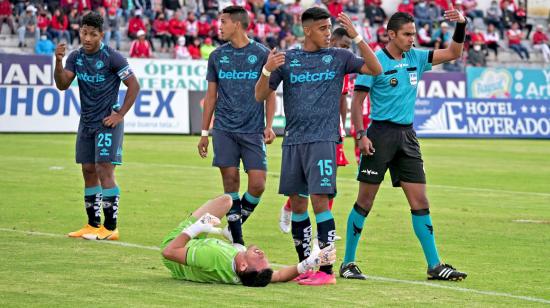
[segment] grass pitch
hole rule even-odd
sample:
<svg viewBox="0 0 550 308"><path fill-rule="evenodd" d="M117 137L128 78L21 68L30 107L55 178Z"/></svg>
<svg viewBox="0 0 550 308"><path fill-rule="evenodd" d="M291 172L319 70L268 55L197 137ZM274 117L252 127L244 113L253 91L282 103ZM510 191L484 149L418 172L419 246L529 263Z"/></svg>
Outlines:
<svg viewBox="0 0 550 308"><path fill-rule="evenodd" d="M85 224L82 196L83 184L79 166L74 163L74 134L2 134L0 138L0 307L30 306L61 307L105 306L110 307L165 306L192 307L196 306L331 307L374 306L548 306L550 302L550 141L518 140L421 140L428 182L428 192L438 248L443 260L470 274L464 282L426 282L424 257L411 227L409 209L402 191L391 187L386 179L367 220L357 254L358 265L372 278L366 281L339 280L336 286L306 287L292 283L276 284L260 289L221 285L200 284L173 280L161 263L157 248L161 240L185 215L207 199L222 192L221 177L217 169L211 166L211 151L208 159L200 159L196 147L199 137L129 135L125 136L124 165L116 170L117 179L122 192L119 214L119 225L123 246L67 238L62 235ZM267 187L259 207L243 228L246 242L257 244L265 250L273 264L293 264L297 261L291 237L278 230L279 209L286 199L277 194L281 154L280 139L267 148L269 169ZM338 234L344 237L347 216L356 196L355 163L338 170L338 194L334 210ZM338 267L344 255L344 240L337 242ZM352 139L346 139L346 155L353 162ZM240 193L245 191L247 177L243 174Z"/></svg>

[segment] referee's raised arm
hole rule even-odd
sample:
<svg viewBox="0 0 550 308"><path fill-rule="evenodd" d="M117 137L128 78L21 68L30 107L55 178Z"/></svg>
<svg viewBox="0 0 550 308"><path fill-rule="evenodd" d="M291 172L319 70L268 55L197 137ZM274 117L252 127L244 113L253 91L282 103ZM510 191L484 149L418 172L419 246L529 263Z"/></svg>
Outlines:
<svg viewBox="0 0 550 308"><path fill-rule="evenodd" d="M378 75L382 72L382 68L379 62L374 53L368 44L364 41L362 36L358 34L357 30L355 28L352 23L351 19L345 13L339 13L338 20L343 28L344 28L350 37L357 45L362 57L366 63L361 67L361 73L371 75Z"/></svg>
<svg viewBox="0 0 550 308"><path fill-rule="evenodd" d="M434 50L433 56L432 65L436 65L457 59L462 55L464 43L466 32L466 20L462 13L458 10L451 7L444 15L447 20L451 22L457 22L456 24L455 31L453 35L451 44L447 48L443 49Z"/></svg>

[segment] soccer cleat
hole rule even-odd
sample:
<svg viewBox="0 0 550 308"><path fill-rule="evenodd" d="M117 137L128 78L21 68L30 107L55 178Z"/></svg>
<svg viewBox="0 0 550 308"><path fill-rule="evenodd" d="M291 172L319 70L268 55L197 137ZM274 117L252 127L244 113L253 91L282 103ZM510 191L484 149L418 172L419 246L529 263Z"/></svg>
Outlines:
<svg viewBox="0 0 550 308"><path fill-rule="evenodd" d="M316 273L312 270L307 270L307 271L301 274L300 274L295 278L291 281L298 282L302 280L307 279L311 276L315 274Z"/></svg>
<svg viewBox="0 0 550 308"><path fill-rule="evenodd" d="M291 211L286 209L284 205L281 209L280 216L279 224L280 230L284 233L289 233L291 230L291 216L292 212Z"/></svg>
<svg viewBox="0 0 550 308"><path fill-rule="evenodd" d="M225 238L232 243L233 243L233 239L230 229L229 231L229 226L226 226L222 231L221 233L223 236Z"/></svg>
<svg viewBox="0 0 550 308"><path fill-rule="evenodd" d="M334 274L328 274L324 272L320 271L319 271L308 277L310 278L304 279L299 281L298 284L302 285L315 286L327 285L332 284L336 284L336 279Z"/></svg>
<svg viewBox="0 0 550 308"><path fill-rule="evenodd" d="M367 276L363 274L359 268L355 263L351 262L345 265L344 266L344 262L340 267L340 277L348 279L354 279L363 280L367 279Z"/></svg>
<svg viewBox="0 0 550 308"><path fill-rule="evenodd" d="M468 274L457 271L453 266L449 264L444 264L442 263L427 271L429 281L430 280L444 280L459 281L465 279Z"/></svg>
<svg viewBox="0 0 550 308"><path fill-rule="evenodd" d="M83 228L79 229L79 230L68 233L68 236L71 237L81 237L85 234L95 234L101 228L97 227L94 227L88 224L86 224Z"/></svg>
<svg viewBox="0 0 550 308"><path fill-rule="evenodd" d="M106 229L103 225L94 233L90 233L82 235L83 238L90 240L117 240L119 239L119 235L118 228L114 230L110 230Z"/></svg>

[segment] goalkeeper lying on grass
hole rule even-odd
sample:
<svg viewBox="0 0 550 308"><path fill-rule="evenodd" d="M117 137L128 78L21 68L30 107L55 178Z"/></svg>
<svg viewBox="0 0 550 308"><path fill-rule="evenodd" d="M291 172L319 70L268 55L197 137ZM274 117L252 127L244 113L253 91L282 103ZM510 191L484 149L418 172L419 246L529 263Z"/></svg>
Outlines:
<svg viewBox="0 0 550 308"><path fill-rule="evenodd" d="M223 195L207 202L186 219L164 239L161 246L164 265L170 270L174 278L198 282L237 284L253 287L263 287L272 282L284 282L292 280L300 274L320 266L334 263L336 255L335 249L332 245L320 250L314 250L308 258L296 265L273 271L264 252L255 245L240 249L227 242L218 239L206 238L207 233L219 233L220 229L214 227L220 224L220 219L226 215L232 204L232 198L228 195Z"/></svg>

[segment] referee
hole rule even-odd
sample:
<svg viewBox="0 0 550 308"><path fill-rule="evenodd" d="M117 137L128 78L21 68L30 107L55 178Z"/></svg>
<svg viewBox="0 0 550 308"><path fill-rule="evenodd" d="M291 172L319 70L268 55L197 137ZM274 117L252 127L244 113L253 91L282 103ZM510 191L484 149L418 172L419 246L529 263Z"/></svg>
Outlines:
<svg viewBox="0 0 550 308"><path fill-rule="evenodd" d="M352 279L366 279L355 263L355 254L362 229L367 216L373 205L374 200L388 168L390 172L393 186L402 188L410 205L413 229L422 247L428 266L428 279L447 280L457 281L466 278L467 274L458 271L450 265L441 262L436 248L426 189L425 173L419 144L413 127L414 109L418 84L424 72L431 70L432 66L459 58L462 53L465 36L466 20L459 11L452 8L444 13L449 22L457 22L453 40L448 48L436 50L421 50L412 48L416 34L414 18L406 13L395 13L390 19L387 26L390 41L385 48L375 53L382 66L382 73L376 76L362 75L357 78L354 95L363 96L361 100L354 98L351 111L353 123L357 129L356 138L362 154L357 179L360 183L357 199L348 217L347 225L345 259L340 268L340 277ZM372 123L367 130L363 127L362 110L362 102L367 93L370 94Z"/></svg>

